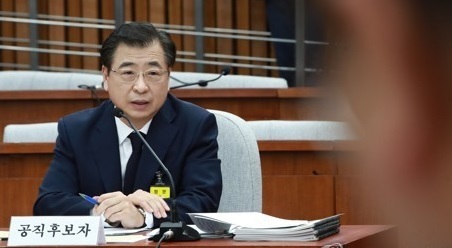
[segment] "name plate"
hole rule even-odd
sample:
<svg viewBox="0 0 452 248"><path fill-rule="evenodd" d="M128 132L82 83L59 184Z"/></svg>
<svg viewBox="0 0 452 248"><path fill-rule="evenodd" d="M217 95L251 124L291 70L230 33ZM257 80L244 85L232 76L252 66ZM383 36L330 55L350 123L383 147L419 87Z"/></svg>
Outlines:
<svg viewBox="0 0 452 248"><path fill-rule="evenodd" d="M11 219L8 242L7 246L32 246L55 245L97 245L106 243L102 221L100 216L29 216L23 217L13 216Z"/></svg>

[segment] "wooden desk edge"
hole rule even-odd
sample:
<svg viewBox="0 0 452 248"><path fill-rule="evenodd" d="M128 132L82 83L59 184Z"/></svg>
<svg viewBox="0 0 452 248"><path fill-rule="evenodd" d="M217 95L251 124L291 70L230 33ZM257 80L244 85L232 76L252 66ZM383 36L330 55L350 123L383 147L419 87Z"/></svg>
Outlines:
<svg viewBox="0 0 452 248"><path fill-rule="evenodd" d="M258 141L259 152L286 151L301 151L299 152L308 151L358 151L358 146L355 142L341 141L310 141L296 140L292 141L278 140L272 141ZM49 153L53 153L55 143L0 143L0 154L30 154Z"/></svg>
<svg viewBox="0 0 452 248"><path fill-rule="evenodd" d="M259 151L333 151L334 146L333 141L308 141L296 140L292 141L282 140L273 140L269 141L265 140L259 140L258 143Z"/></svg>
<svg viewBox="0 0 452 248"><path fill-rule="evenodd" d="M170 90L170 93L180 98L244 98L242 97L251 98L322 98L325 94L323 89L317 88L289 88L285 89L267 88L239 88L211 89L207 88L205 89L184 89ZM80 89L74 89L72 90L22 90L0 91L0 100L36 100L59 99L93 99L92 91ZM100 89L95 91L100 99L108 99L108 93L102 89Z"/></svg>
<svg viewBox="0 0 452 248"><path fill-rule="evenodd" d="M45 153L43 154L53 153L53 148L54 150L55 143L51 142L53 143L0 143L0 154L36 154Z"/></svg>
<svg viewBox="0 0 452 248"><path fill-rule="evenodd" d="M326 95L325 90L321 88L311 87L294 87L296 88L280 89L278 91L278 97L281 98L321 98L325 96Z"/></svg>
<svg viewBox="0 0 452 248"><path fill-rule="evenodd" d="M180 90L171 90L170 93L182 99L187 98L245 98L243 97L252 98L278 98L278 89L182 89ZM65 100L76 99L86 99L90 100L93 99L92 91L86 90L79 90L75 89L73 90L28 90L20 91L16 90L8 91L0 91L0 100L38 100L61 99ZM96 91L97 96L101 99L108 99L108 93L102 89Z"/></svg>
<svg viewBox="0 0 452 248"><path fill-rule="evenodd" d="M201 248L214 247L218 248L237 247L251 247L255 248L262 247L320 247L335 243L340 243L344 245L351 244L362 239L365 239L377 235L395 233L396 231L395 226L385 225L343 225L341 229L340 233L326 238L319 241L309 242L286 241L268 242L241 242L230 239L202 239L201 241L191 242L164 242L162 246L169 247L196 247ZM133 247L150 246L155 245L155 242L145 240L143 240L132 243L111 243L104 246L123 247ZM8 241L0 241L0 247L6 247ZM68 247L91 247L89 246L65 246ZM6 228L0 228L0 230L9 230ZM41 247L52 247L50 246L38 246Z"/></svg>

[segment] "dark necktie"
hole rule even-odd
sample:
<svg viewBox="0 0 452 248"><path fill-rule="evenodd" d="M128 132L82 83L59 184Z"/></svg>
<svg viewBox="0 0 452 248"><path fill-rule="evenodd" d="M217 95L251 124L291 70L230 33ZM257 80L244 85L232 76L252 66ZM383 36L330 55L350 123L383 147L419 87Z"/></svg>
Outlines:
<svg viewBox="0 0 452 248"><path fill-rule="evenodd" d="M132 153L127 163L124 179L123 193L126 195L130 194L134 192L134 187L136 176L141 154L142 148L143 143L137 134L137 133L133 132L128 136L131 141L132 147Z"/></svg>

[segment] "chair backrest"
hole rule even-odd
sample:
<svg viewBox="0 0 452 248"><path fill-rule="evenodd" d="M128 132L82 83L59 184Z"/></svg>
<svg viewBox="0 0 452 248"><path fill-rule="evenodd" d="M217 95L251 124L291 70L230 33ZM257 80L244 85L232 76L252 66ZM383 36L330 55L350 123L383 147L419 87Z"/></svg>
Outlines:
<svg viewBox="0 0 452 248"><path fill-rule="evenodd" d="M69 72L57 72L35 71L0 71L0 90L68 90L79 89L78 86L83 84L90 85L101 86L103 79L100 73L96 74Z"/></svg>
<svg viewBox="0 0 452 248"><path fill-rule="evenodd" d="M101 88L103 79L101 73L97 73L61 72L31 71L19 70L17 71L0 71L0 90L68 90L79 89L77 85L92 85ZM227 75L214 82L210 83L205 87L201 87L196 85L187 87L192 89L213 88L288 88L287 81L282 78L241 75ZM188 83L216 78L219 74L208 73L186 72L179 72L173 71L171 76ZM175 86L182 85L175 80L170 79L170 87Z"/></svg>
<svg viewBox="0 0 452 248"><path fill-rule="evenodd" d="M252 131L248 126L244 120L232 114L226 112L214 110L208 110L215 115L217 122L219 134L217 139L219 147L218 155L221 160L221 166L223 182L223 191L218 212L262 212L262 181L260 160L257 142Z"/></svg>
<svg viewBox="0 0 452 248"><path fill-rule="evenodd" d="M345 122L325 121L295 121L273 120L269 120L267 121L247 121L248 124L253 131L258 141L259 140L348 140L356 138L351 129Z"/></svg>
<svg viewBox="0 0 452 248"><path fill-rule="evenodd" d="M210 88L288 88L287 82L284 78L268 77L255 76L245 75L229 75L221 77L218 81L209 83L206 87L196 86L198 85L186 87L189 88L195 89ZM207 80L216 78L219 74L208 73L186 72L171 72L171 76L175 78L184 82L189 83L197 82L200 80ZM170 86L177 86L181 84L170 78Z"/></svg>
<svg viewBox="0 0 452 248"><path fill-rule="evenodd" d="M52 122L48 123L24 124L11 124L6 126L4 130L3 141L5 143L25 143L32 142L43 143L47 142L52 143L50 142L55 142L58 135L57 122Z"/></svg>

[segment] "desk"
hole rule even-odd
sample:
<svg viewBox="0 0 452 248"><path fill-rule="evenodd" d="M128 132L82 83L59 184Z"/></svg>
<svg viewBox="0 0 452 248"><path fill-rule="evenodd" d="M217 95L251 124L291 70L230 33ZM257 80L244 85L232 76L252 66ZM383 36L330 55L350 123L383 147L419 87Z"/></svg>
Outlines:
<svg viewBox="0 0 452 248"><path fill-rule="evenodd" d="M162 247L166 247L181 248L190 247L205 248L209 247L222 248L232 247L243 248L247 247L258 248L272 248L295 247L323 247L323 246L335 243L342 243L344 248L397 248L397 236L396 229L391 226L341 226L340 233L316 242L238 242L231 239L205 239L194 242L166 242L162 243ZM134 243L118 244L109 244L105 246L111 246L117 248L140 247L155 247L155 242L143 240ZM0 247L6 247L7 241L0 241ZM73 246L73 248L79 248L84 246ZM72 246L66 246L64 247L72 248Z"/></svg>
<svg viewBox="0 0 452 248"><path fill-rule="evenodd" d="M336 113L337 109L327 108L323 102L320 90L305 88L292 88L290 89L190 89L174 90L170 92L181 99L198 105L207 109L214 109L229 112L239 116L246 120L267 120L278 119L295 120L299 119L306 120L332 120L334 115L328 111ZM0 111L3 115L0 119L0 140L2 140L4 127L8 124L48 122L58 121L62 116L97 105L90 91L82 90L66 90L50 91L0 91ZM109 98L107 92L101 90L96 92L101 100Z"/></svg>
<svg viewBox="0 0 452 248"><path fill-rule="evenodd" d="M359 195L367 195L360 192L359 177L360 179L359 168L353 161L355 147L345 144L348 142L322 141L258 141L260 153L263 181L263 212L268 214L287 219L316 219L339 213L345 213L342 224L386 224L378 218L378 210L369 199L361 199ZM0 188L4 189L0 194L0 201L3 205L0 209L0 226L9 226L10 215L32 215L32 206L37 196L39 186L53 157L53 143L28 143L10 144L0 143Z"/></svg>

